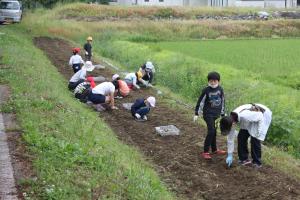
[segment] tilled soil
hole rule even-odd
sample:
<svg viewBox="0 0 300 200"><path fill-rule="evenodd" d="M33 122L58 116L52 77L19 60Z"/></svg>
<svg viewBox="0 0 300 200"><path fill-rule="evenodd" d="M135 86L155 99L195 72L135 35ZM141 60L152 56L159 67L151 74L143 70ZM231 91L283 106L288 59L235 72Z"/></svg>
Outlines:
<svg viewBox="0 0 300 200"><path fill-rule="evenodd" d="M138 122L134 121L129 112L122 108L121 103L133 102L137 97L145 97L150 94L155 94L150 90L133 91L128 98L117 100L116 105L121 109L117 110L103 112L99 114L114 131L120 140L130 145L137 147L153 165L155 169L171 190L176 193L178 197L188 199L276 199L280 200L285 199L300 199L300 183L296 180L292 179L268 166L264 166L260 169L255 169L251 167L244 167L235 165L229 169L225 165L225 156L214 156L211 161L204 160L199 156L203 148L203 143L206 130L186 118L187 111L172 108L166 103L158 101L156 108L150 113L148 122ZM70 56L71 44L63 40L44 37L34 38L35 45L44 51L53 64L64 76L68 81L74 72L71 69L68 65L68 61ZM161 137L156 134L154 127L173 124L180 129L182 135L178 136L173 136ZM109 68L102 70L94 70L93 75L101 75L109 79L113 73ZM218 142L220 148L225 149L225 139L218 135Z"/></svg>

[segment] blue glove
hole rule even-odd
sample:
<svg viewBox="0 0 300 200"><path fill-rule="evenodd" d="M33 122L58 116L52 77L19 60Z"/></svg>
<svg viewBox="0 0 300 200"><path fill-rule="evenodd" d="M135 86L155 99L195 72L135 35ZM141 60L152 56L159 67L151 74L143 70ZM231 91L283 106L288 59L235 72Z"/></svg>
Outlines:
<svg viewBox="0 0 300 200"><path fill-rule="evenodd" d="M228 155L226 159L226 163L228 166L229 167L230 167L233 161L233 157L232 153L228 153Z"/></svg>

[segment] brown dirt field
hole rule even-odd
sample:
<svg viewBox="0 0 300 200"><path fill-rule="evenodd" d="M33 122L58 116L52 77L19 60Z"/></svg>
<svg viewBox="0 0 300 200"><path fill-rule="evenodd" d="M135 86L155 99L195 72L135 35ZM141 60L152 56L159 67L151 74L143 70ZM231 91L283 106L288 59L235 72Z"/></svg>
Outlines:
<svg viewBox="0 0 300 200"><path fill-rule="evenodd" d="M190 199L276 199L280 200L285 199L300 199L300 183L296 180L292 179L268 166L264 166L258 170L251 167L244 167L235 165L230 169L227 168L225 162L225 156L214 156L211 161L205 161L200 156L203 146L204 135L206 131L198 125L193 123L186 118L187 111L171 108L166 101L159 101L156 108L150 113L148 121L143 123L137 122L133 120L129 112L121 108L121 103L127 102L131 102L138 97L144 97L150 94L155 94L150 90L143 90L138 92L132 92L129 98L117 100L116 105L120 108L119 110L103 112L99 114L114 131L120 140L139 149L152 164L163 180L172 191L176 193L179 198ZM71 69L68 65L68 60L71 55L70 50L72 45L63 40L44 37L34 38L35 45L44 51L53 64L64 76L68 81L73 73ZM182 135L174 137L161 137L155 134L155 126L174 124L181 130ZM93 75L101 75L110 78L113 72L107 68L104 70L95 70ZM220 148L225 149L225 140L218 134L218 144L221 144Z"/></svg>

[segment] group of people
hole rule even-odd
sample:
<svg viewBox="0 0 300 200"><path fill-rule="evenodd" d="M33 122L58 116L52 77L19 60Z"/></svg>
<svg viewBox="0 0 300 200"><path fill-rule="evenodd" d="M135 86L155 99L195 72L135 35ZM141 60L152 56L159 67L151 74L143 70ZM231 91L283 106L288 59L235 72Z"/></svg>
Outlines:
<svg viewBox="0 0 300 200"><path fill-rule="evenodd" d="M227 154L226 163L230 167L233 161L234 141L236 136L238 139L238 152L239 162L242 166L251 164L257 168L261 167L261 141L264 141L269 127L271 123L272 115L271 110L262 104L254 103L242 105L233 110L228 117L225 113L225 98L223 89L220 85L220 74L217 72L210 72L207 77L208 81L208 85L203 89L201 94L198 99L195 109L194 122L198 119L199 115L203 116L207 126L207 134L204 141L204 149L201 155L205 159L211 159L213 155L223 155ZM70 90L74 90L75 97L84 102L89 101L95 104L105 104L109 105L111 109L118 109L115 105L114 98L123 98L129 95L130 91L134 89L138 90L142 87L152 87L155 70L154 65L149 61L140 66L137 72L129 73L122 79L118 74L114 74L111 81L106 81L96 85L94 78L89 74L95 68L91 61L92 53L92 37L88 36L87 42L84 46L85 56L85 63L79 54L81 49L74 47L72 56L68 64L73 68L74 74L71 78L68 86ZM155 105L156 99L152 96L145 98L137 98L131 108L131 115L138 121L147 121L147 115ZM217 148L216 138L217 130L217 122L220 117L220 126L221 134L227 136L227 152ZM249 159L248 142L249 136L251 139L251 154L252 160ZM237 125L239 123L239 132L236 131Z"/></svg>
<svg viewBox="0 0 300 200"><path fill-rule="evenodd" d="M95 77L93 77L91 73L95 68L91 60L92 54L92 38L90 35L87 39L87 43L84 45L85 57L85 62L80 55L80 48L73 48L72 51L73 54L69 60L69 64L72 68L74 73L69 82L68 86L69 90L73 91L76 98L80 99L80 101L85 102L89 101L95 104L104 104L113 110L118 109L115 105L115 98L123 98L129 95L130 91L134 89L139 89L144 86L145 87L152 87L152 82L154 77L155 69L154 65L149 60L145 63L139 68L137 72L133 73L128 73L123 81L118 74L114 74L111 81L104 81L96 85ZM131 112L133 117L138 121L147 121L147 115L151 109L155 107L156 100L154 96L150 96L146 98L138 98L134 103L131 108Z"/></svg>
<svg viewBox="0 0 300 200"><path fill-rule="evenodd" d="M195 122L201 114L207 126L207 134L204 143L204 150L201 156L205 159L211 159L213 155L223 155L227 154L226 162L229 168L233 163L234 140L236 136L238 139L238 152L239 164L244 165L252 165L257 168L262 167L261 156L261 141L264 141L272 119L272 113L270 109L262 104L252 103L239 106L231 112L229 116L226 116L225 111L225 98L223 89L220 85L220 74L216 72L210 72L207 77L208 79L208 85L203 90L197 102L195 110L194 121ZM227 152L217 148L216 139L217 127L216 123L221 116L220 125L221 134L227 136ZM249 136L251 139L251 154L252 160L249 159L248 142ZM234 129L238 128L237 124L239 124L239 133Z"/></svg>

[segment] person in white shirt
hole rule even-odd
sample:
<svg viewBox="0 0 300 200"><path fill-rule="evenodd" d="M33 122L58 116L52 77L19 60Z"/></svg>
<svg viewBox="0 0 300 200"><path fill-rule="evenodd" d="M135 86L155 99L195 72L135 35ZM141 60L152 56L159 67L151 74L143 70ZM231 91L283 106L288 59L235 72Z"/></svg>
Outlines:
<svg viewBox="0 0 300 200"><path fill-rule="evenodd" d="M140 73L141 74L135 73L128 73L125 77L125 79L124 79L130 89L137 88L135 89L140 89L140 87L141 86L137 85L137 79L140 78L140 79L142 78L142 74Z"/></svg>
<svg viewBox="0 0 300 200"><path fill-rule="evenodd" d="M77 86L78 85L86 80L87 72L91 72L95 68L91 61L87 61L82 68L82 69L75 73L71 78L69 82L68 88L71 90L74 90Z"/></svg>
<svg viewBox="0 0 300 200"><path fill-rule="evenodd" d="M78 72L81 68L81 64L84 64L84 62L82 58L79 54L80 50L80 48L73 48L73 54L70 59L69 61L69 65L72 66L74 73Z"/></svg>
<svg viewBox="0 0 300 200"><path fill-rule="evenodd" d="M110 104L111 109L117 109L117 108L114 104L114 98L115 92L119 87L118 81L116 79L115 81L109 82L105 82L101 83L92 89L92 92L89 94L88 99L89 100L93 103L96 104L101 104L103 103Z"/></svg>
<svg viewBox="0 0 300 200"><path fill-rule="evenodd" d="M142 79L142 78L144 74L140 71L139 71L135 73L128 73L125 77L124 79L126 83L130 89L140 89L140 86L137 84L140 84L145 87L151 87L153 86L146 81Z"/></svg>
<svg viewBox="0 0 300 200"><path fill-rule="evenodd" d="M227 136L227 141L228 153L226 161L227 165L230 167L232 163L233 159L234 144L234 140L237 135L238 139L238 151L239 163L243 165L247 165L252 163L256 167L261 167L261 141L264 141L267 134L268 129L271 123L272 118L272 114L271 110L267 107L261 104L247 104L240 106L231 112L230 116L223 117L220 121L220 125L221 133ZM248 158L248 153L249 155L247 144L249 136L251 139L251 152L252 162ZM236 131L234 127L238 122L240 126L239 132Z"/></svg>

